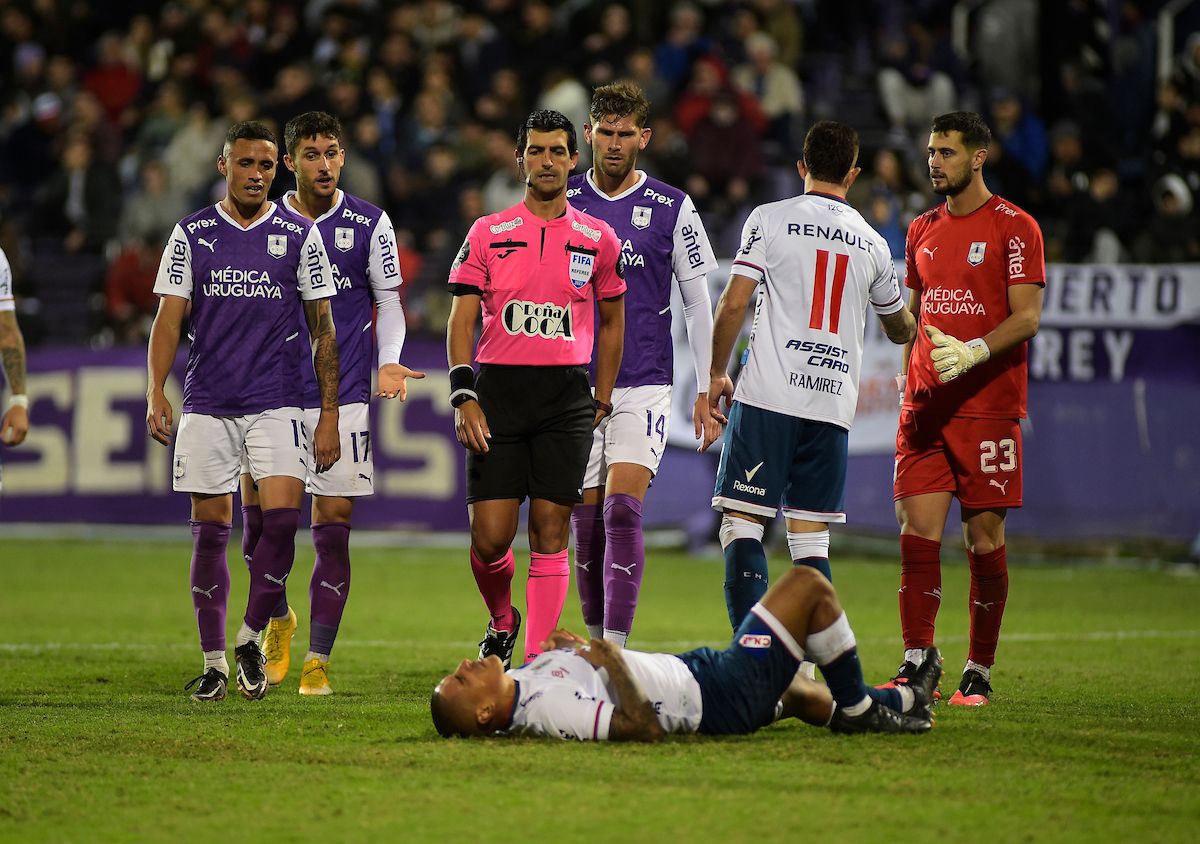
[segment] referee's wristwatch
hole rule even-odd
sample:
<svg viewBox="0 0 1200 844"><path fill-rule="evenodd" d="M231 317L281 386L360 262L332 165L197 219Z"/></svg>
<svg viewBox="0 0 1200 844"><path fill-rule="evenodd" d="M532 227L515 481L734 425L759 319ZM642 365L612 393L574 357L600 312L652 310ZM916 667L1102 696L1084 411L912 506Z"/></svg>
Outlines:
<svg viewBox="0 0 1200 844"><path fill-rule="evenodd" d="M593 404L596 411L602 412L604 416L611 416L613 410L613 406L610 402L605 402L595 398L593 398Z"/></svg>

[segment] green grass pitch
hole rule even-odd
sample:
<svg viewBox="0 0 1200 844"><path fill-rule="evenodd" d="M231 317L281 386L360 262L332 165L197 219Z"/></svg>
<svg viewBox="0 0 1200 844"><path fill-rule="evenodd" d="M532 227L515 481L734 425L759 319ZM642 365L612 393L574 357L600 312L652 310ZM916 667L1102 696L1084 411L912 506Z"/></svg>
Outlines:
<svg viewBox="0 0 1200 844"><path fill-rule="evenodd" d="M429 690L458 659L472 654L486 620L462 551L404 548L355 550L353 590L332 665L333 697L311 700L296 695L299 664L307 644L307 580L313 556L302 531L291 597L301 619L290 677L260 702L192 703L181 688L201 667L187 586L189 543L4 540L0 618L0 841L463 841L551 842L698 841L1195 841L1200 823L1200 615L1200 579L1151 569L1014 565L993 704L976 712L938 707L936 728L926 737L840 737L793 721L738 739L675 738L655 747L522 741L445 741L435 736L428 719ZM678 650L728 639L720 560L652 550L631 646L647 650ZM896 610L897 564L836 557L835 581L856 632L869 681L889 677L900 656ZM939 632L951 690L966 656L966 570L947 564ZM230 638L244 606L246 575L234 545ZM577 598L571 593L563 621L581 630Z"/></svg>

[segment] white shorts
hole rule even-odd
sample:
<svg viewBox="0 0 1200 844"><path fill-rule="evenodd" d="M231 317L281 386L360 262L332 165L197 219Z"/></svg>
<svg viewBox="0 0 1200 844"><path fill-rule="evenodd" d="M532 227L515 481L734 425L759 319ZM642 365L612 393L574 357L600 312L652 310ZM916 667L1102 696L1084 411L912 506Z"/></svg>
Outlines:
<svg viewBox="0 0 1200 844"><path fill-rule="evenodd" d="M369 409L367 403L353 403L339 406L340 459L330 469L322 473L310 472L306 478L305 493L333 497L357 497L373 494L373 460L369 427ZM312 453L312 440L320 415L320 408L309 408L301 411L308 453ZM243 455L241 469L242 474L251 473L247 457Z"/></svg>
<svg viewBox="0 0 1200 844"><path fill-rule="evenodd" d="M619 463L629 463L644 466L656 475L664 450L670 421L672 389L670 385L647 385L615 389L612 396L613 413L602 421L593 432L593 441L584 480L584 488L603 487L606 483L609 466Z"/></svg>
<svg viewBox="0 0 1200 844"><path fill-rule="evenodd" d="M173 489L178 492L220 495L234 492L237 488L240 473L247 470L256 481L269 476L287 476L304 479L308 469L309 453L308 438L304 431L300 407L285 407L250 415L234 416L213 416L191 413L182 414L176 439L173 466Z"/></svg>

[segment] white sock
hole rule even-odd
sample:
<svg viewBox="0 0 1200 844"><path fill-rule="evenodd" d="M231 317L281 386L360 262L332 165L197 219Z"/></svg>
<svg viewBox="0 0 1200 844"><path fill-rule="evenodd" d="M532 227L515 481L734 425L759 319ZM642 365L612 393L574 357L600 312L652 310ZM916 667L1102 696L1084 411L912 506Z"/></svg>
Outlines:
<svg viewBox="0 0 1200 844"><path fill-rule="evenodd" d="M819 665L828 665L844 653L855 647L856 641L844 611L829 627L815 633L810 633L804 643L804 652Z"/></svg>
<svg viewBox="0 0 1200 844"><path fill-rule="evenodd" d="M978 672L986 682L990 683L990 667L986 667L979 664L968 659L965 665L964 672L971 670Z"/></svg>
<svg viewBox="0 0 1200 844"><path fill-rule="evenodd" d="M924 659L924 649L920 648L907 648L904 653L904 661L912 664L917 667L922 666Z"/></svg>
<svg viewBox="0 0 1200 844"><path fill-rule="evenodd" d="M896 690L901 698L902 707L900 712L907 713L912 709L915 702L915 696L913 690L906 684L897 684Z"/></svg>
<svg viewBox="0 0 1200 844"><path fill-rule="evenodd" d="M228 678L229 672L229 668L225 653L222 649L215 651L207 651L203 652L204 660L204 669L206 673L209 668L216 668Z"/></svg>
<svg viewBox="0 0 1200 844"><path fill-rule="evenodd" d="M806 679L815 681L816 664L808 659L804 659L799 665L797 673L805 677Z"/></svg>
<svg viewBox="0 0 1200 844"><path fill-rule="evenodd" d="M851 706L842 707L845 712L851 716L856 716L861 714L869 709L873 702L872 698L865 696L860 702Z"/></svg>
<svg viewBox="0 0 1200 844"><path fill-rule="evenodd" d="M261 631L254 631L243 621L235 637L235 647L239 647L251 641L258 642Z"/></svg>
<svg viewBox="0 0 1200 844"><path fill-rule="evenodd" d="M604 638L604 629L602 625L590 625L586 625L589 634L589 638L599 640Z"/></svg>
<svg viewBox="0 0 1200 844"><path fill-rule="evenodd" d="M612 630L605 628L603 630L603 639L624 648L630 633Z"/></svg>
<svg viewBox="0 0 1200 844"><path fill-rule="evenodd" d="M307 653L304 661L307 662L317 658L322 664L328 664L330 657L328 654L320 654L310 650Z"/></svg>

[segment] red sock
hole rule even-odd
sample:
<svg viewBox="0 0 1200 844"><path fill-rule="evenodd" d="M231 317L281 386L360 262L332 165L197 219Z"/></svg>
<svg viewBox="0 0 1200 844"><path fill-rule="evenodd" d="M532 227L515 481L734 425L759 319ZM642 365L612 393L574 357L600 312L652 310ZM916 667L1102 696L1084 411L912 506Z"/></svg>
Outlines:
<svg viewBox="0 0 1200 844"><path fill-rule="evenodd" d="M969 660L990 668L994 663L1001 625L1008 592L1008 577L1005 545L983 555L967 551L971 579L969 605L970 631Z"/></svg>
<svg viewBox="0 0 1200 844"><path fill-rule="evenodd" d="M511 601L511 584L515 568L514 556L510 548L502 558L490 563L484 562L471 547L470 560L473 574L480 592L491 616L493 629L512 631L515 624Z"/></svg>
<svg viewBox="0 0 1200 844"><path fill-rule="evenodd" d="M568 551L564 549L559 552L549 554L532 551L527 588L527 609L525 633L525 660L529 661L542 651L539 646L558 625L569 586L569 570Z"/></svg>
<svg viewBox="0 0 1200 844"><path fill-rule="evenodd" d="M940 543L914 535L900 535L901 564L901 584L899 592L899 610L905 649L931 647L934 643L935 622L941 599Z"/></svg>

